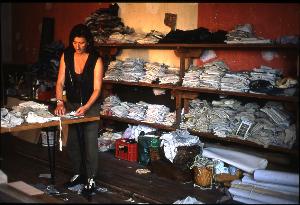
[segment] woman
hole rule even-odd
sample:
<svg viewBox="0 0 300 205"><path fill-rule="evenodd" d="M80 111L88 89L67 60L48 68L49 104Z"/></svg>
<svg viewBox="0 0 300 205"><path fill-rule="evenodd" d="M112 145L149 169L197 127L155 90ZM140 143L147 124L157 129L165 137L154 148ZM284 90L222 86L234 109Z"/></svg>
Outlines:
<svg viewBox="0 0 300 205"><path fill-rule="evenodd" d="M56 91L57 105L54 113L58 115L64 115L67 109L69 111L76 111L76 115L99 115L99 104L98 99L101 90L103 73L103 64L101 59L95 49L93 43L93 37L87 26L82 24L78 24L73 27L70 33L69 40L69 45L61 56L59 71L56 86ZM98 163L98 145L97 141L99 125L98 122L89 122L69 125L67 148L68 154L72 162L74 170L74 175L69 182L64 185L68 188L80 184L85 184L83 192L92 193L95 188L95 177L97 173ZM65 85L67 102L63 102L63 89Z"/></svg>

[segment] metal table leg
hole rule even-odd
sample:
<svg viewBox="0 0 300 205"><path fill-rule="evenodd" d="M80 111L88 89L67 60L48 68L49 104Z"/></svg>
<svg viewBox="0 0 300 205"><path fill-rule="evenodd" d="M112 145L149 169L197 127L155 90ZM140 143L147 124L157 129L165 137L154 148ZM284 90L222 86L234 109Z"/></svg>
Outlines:
<svg viewBox="0 0 300 205"><path fill-rule="evenodd" d="M47 128L45 129L47 138L48 152L49 165L51 177L51 184L55 185L55 154L56 148L55 150L56 141L56 137L55 128ZM53 140L53 146L50 146L49 133L51 131L55 132L54 133Z"/></svg>

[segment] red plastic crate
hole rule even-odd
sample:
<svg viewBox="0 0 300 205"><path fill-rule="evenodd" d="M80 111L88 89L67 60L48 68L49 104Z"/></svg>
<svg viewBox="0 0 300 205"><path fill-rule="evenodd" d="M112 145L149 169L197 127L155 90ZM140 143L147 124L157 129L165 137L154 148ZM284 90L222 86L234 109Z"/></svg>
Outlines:
<svg viewBox="0 0 300 205"><path fill-rule="evenodd" d="M124 140L126 139L117 139L115 143L115 157L117 157L117 158L129 161L137 161L138 152L138 148L137 143L128 143Z"/></svg>

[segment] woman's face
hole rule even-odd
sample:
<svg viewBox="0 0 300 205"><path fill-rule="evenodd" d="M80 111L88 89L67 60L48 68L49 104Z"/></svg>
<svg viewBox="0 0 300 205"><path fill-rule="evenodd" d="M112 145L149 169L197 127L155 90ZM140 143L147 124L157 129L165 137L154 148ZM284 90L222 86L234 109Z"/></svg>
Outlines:
<svg viewBox="0 0 300 205"><path fill-rule="evenodd" d="M75 37L73 41L73 46L75 50L76 53L81 54L85 52L86 52L87 43L86 38L82 37Z"/></svg>

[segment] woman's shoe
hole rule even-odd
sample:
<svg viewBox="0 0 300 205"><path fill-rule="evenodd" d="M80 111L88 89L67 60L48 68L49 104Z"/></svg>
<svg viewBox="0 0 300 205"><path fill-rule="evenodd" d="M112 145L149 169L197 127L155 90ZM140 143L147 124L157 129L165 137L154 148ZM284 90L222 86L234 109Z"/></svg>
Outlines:
<svg viewBox="0 0 300 205"><path fill-rule="evenodd" d="M95 180L94 178L88 178L88 181L86 185L85 183L85 185L81 193L83 194L81 195L90 196L92 195L95 194L96 187Z"/></svg>

